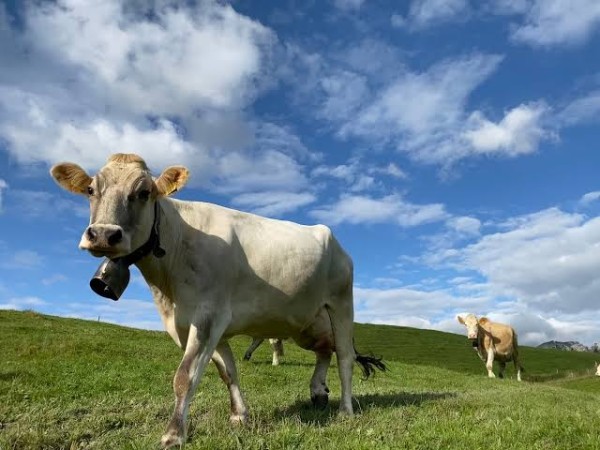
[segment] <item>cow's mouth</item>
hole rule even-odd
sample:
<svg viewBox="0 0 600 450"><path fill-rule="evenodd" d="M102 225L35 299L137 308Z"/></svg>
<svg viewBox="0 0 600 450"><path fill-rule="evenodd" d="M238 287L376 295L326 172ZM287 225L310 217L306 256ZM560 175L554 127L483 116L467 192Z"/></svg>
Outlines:
<svg viewBox="0 0 600 450"><path fill-rule="evenodd" d="M87 248L86 250L95 257L107 257L111 259L124 255L122 251L117 251L112 248L98 247L93 247L91 248Z"/></svg>

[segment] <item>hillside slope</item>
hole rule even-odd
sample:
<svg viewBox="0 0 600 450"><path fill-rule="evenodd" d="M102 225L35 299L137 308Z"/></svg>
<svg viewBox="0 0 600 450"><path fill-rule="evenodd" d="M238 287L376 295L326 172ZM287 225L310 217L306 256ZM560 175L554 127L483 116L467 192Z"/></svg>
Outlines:
<svg viewBox="0 0 600 450"><path fill-rule="evenodd" d="M259 347L252 361L238 364L243 392L252 414L247 428L232 428L228 423L228 395L213 367L208 370L191 407L190 441L186 449L215 448L271 449L388 448L528 448L533 449L600 448L600 435L596 430L600 419L600 381L583 374L593 367L593 355L526 348L523 357L530 379L556 378L573 370L583 375L550 383L536 383L486 379L484 369L464 337L445 333L390 326L356 325L356 343L359 350L382 355L388 361L390 372L377 375L374 380L361 381L356 370L355 393L358 414L353 418L338 418L335 413L340 395L336 368L330 369L331 406L323 412L313 410L308 399L308 383L312 371L313 355L288 344L282 367L270 367L268 346ZM136 330L107 324L0 310L0 347L3 353L0 368L0 449L155 448L172 409L171 381L181 354L165 333ZM234 339L233 351L240 360L249 338Z"/></svg>

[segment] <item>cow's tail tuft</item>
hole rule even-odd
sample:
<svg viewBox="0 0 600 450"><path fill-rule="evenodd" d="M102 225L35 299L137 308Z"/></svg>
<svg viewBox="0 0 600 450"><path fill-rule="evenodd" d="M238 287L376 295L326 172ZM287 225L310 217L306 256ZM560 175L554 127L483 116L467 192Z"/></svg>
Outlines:
<svg viewBox="0 0 600 450"><path fill-rule="evenodd" d="M355 359L356 363L360 366L363 373L364 379L368 379L372 375L374 375L377 369L383 372L387 371L387 367L381 358L376 357L372 355L363 355L358 353L355 348Z"/></svg>

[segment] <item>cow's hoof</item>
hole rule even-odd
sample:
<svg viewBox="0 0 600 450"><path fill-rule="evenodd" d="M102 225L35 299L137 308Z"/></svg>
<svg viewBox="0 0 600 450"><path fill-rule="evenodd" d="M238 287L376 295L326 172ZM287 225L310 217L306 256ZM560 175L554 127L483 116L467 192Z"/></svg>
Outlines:
<svg viewBox="0 0 600 450"><path fill-rule="evenodd" d="M164 434L161 439L161 446L163 449L167 449L175 447L182 447L184 443L184 437L179 434L176 431L172 430Z"/></svg>
<svg viewBox="0 0 600 450"><path fill-rule="evenodd" d="M492 379L497 377L492 373L490 373L489 375L488 373L488 378L491 378Z"/></svg>
<svg viewBox="0 0 600 450"><path fill-rule="evenodd" d="M327 407L328 403L328 395L326 394L319 394L317 395L312 395L311 398L312 403L315 408L320 409L324 409Z"/></svg>
<svg viewBox="0 0 600 450"><path fill-rule="evenodd" d="M247 413L242 413L244 414L231 414L229 420L232 425L241 426L245 425L247 421Z"/></svg>
<svg viewBox="0 0 600 450"><path fill-rule="evenodd" d="M243 360L245 361L249 361L251 357L251 355L246 355L248 354L244 355Z"/></svg>

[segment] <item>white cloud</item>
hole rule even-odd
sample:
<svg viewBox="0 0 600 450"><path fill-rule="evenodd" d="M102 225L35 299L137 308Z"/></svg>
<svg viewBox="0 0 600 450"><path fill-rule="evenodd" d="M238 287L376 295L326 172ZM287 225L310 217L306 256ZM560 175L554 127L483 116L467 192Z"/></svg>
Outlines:
<svg viewBox="0 0 600 450"><path fill-rule="evenodd" d="M338 8L344 10L348 11L351 10L357 10L361 7L364 2L365 4L365 0L333 0L334 5Z"/></svg>
<svg viewBox="0 0 600 450"><path fill-rule="evenodd" d="M38 252L30 250L19 250L3 256L0 266L7 269L31 269L40 266L44 259Z"/></svg>
<svg viewBox="0 0 600 450"><path fill-rule="evenodd" d="M304 188L309 184L303 173L303 167L294 159L278 151L272 150L265 150L250 155L238 152L222 153L219 157L215 157L216 173L217 179L213 188L216 192L229 193L236 193L261 190L274 191L298 189Z"/></svg>
<svg viewBox="0 0 600 450"><path fill-rule="evenodd" d="M466 216L456 216L458 217L453 217L447 220L446 225L451 229L456 232L460 234L469 235L478 235L480 231L481 226L481 222L477 218Z"/></svg>
<svg viewBox="0 0 600 450"><path fill-rule="evenodd" d="M571 102L561 111L557 115L557 119L561 125L573 125L583 123L592 123L600 121L600 90L597 90L575 99Z"/></svg>
<svg viewBox="0 0 600 450"><path fill-rule="evenodd" d="M474 270L486 277L490 289L501 295L510 295L529 307L541 312L558 312L574 313L597 309L597 300L600 296L600 281L597 276L597 270L600 264L600 217L586 219L583 215L566 213L556 208L551 208L537 213L516 217L501 224L499 232L485 235L477 242L449 253L448 259L462 269Z"/></svg>
<svg viewBox="0 0 600 450"><path fill-rule="evenodd" d="M584 194L581 198L580 197L579 204L586 206L590 204L591 203L596 202L599 198L600 200L600 191L595 191Z"/></svg>
<svg viewBox="0 0 600 450"><path fill-rule="evenodd" d="M406 18L396 14L391 16L391 21L392 25L399 28L407 26L409 29L418 30L442 23L452 21L463 20L470 10L468 0L413 0Z"/></svg>
<svg viewBox="0 0 600 450"><path fill-rule="evenodd" d="M543 128L541 123L543 118L548 112L548 108L543 104L534 104L532 105L521 105L507 112L499 123L494 123L485 118L481 112L475 112L469 117L468 124L469 130L464 133L466 141L470 143L474 152L485 154L499 153L509 156L515 156L534 152L538 147L540 141L551 134Z"/></svg>
<svg viewBox="0 0 600 450"><path fill-rule="evenodd" d="M391 145L422 163L447 164L478 152L463 138L467 119L464 109L469 94L495 70L501 60L500 56L476 54L456 59L439 62L422 73L406 72L397 77L377 94L369 104L359 110L351 120L341 124L340 133L342 137L360 137L380 145Z"/></svg>
<svg viewBox="0 0 600 450"><path fill-rule="evenodd" d="M23 218L34 219L42 219L45 221L60 219L63 213L67 212L83 218L89 218L89 209L87 202L77 201L62 195L57 195L42 191L31 191L16 189L11 191L10 199L16 214Z"/></svg>
<svg viewBox="0 0 600 450"><path fill-rule="evenodd" d="M5 180L1 179L0 180L0 213L4 212L3 211L3 195L5 190L8 189L9 185L8 184Z"/></svg>
<svg viewBox="0 0 600 450"><path fill-rule="evenodd" d="M46 286L52 285L56 283L60 283L68 280L68 279L65 275L61 274L53 274L53 275L46 277L41 280L42 284Z"/></svg>
<svg viewBox="0 0 600 450"><path fill-rule="evenodd" d="M439 204L433 204L417 205L404 201L401 196L394 194L379 198L375 198L359 195L343 195L336 203L311 211L311 215L327 224L334 225L342 223L358 224L363 223L394 223L404 227L409 227L443 220L448 216L443 205Z"/></svg>
<svg viewBox="0 0 600 450"><path fill-rule="evenodd" d="M310 193L297 193L278 191L280 192L272 192L268 191L257 193L246 193L233 197L231 201L233 205L240 207L249 209L256 214L273 217L280 216L286 213L296 210L301 207L305 206L316 201L316 197Z"/></svg>
<svg viewBox="0 0 600 450"><path fill-rule="evenodd" d="M228 5L204 0L195 8L167 6L155 9L152 21L140 13L126 15L123 1L114 0L92 3L73 0L62 0L58 2L27 8L27 19L29 38L54 57L81 68L105 87L110 98L117 99L122 106L143 114L187 114L198 108L234 108L252 95L261 67L264 50L270 45L272 37L270 31L258 23L237 13Z"/></svg>
<svg viewBox="0 0 600 450"><path fill-rule="evenodd" d="M48 303L37 297L29 296L25 297L15 297L7 299L4 303L0 303L0 309L9 310L19 310L34 309L48 305Z"/></svg>
<svg viewBox="0 0 600 450"><path fill-rule="evenodd" d="M587 41L598 29L600 25L600 3L596 0L534 0L530 2L517 1L497 0L498 4L497 12L504 14L524 14L522 23L515 24L511 36L514 41L521 42L534 46L569 46L580 45Z"/></svg>

